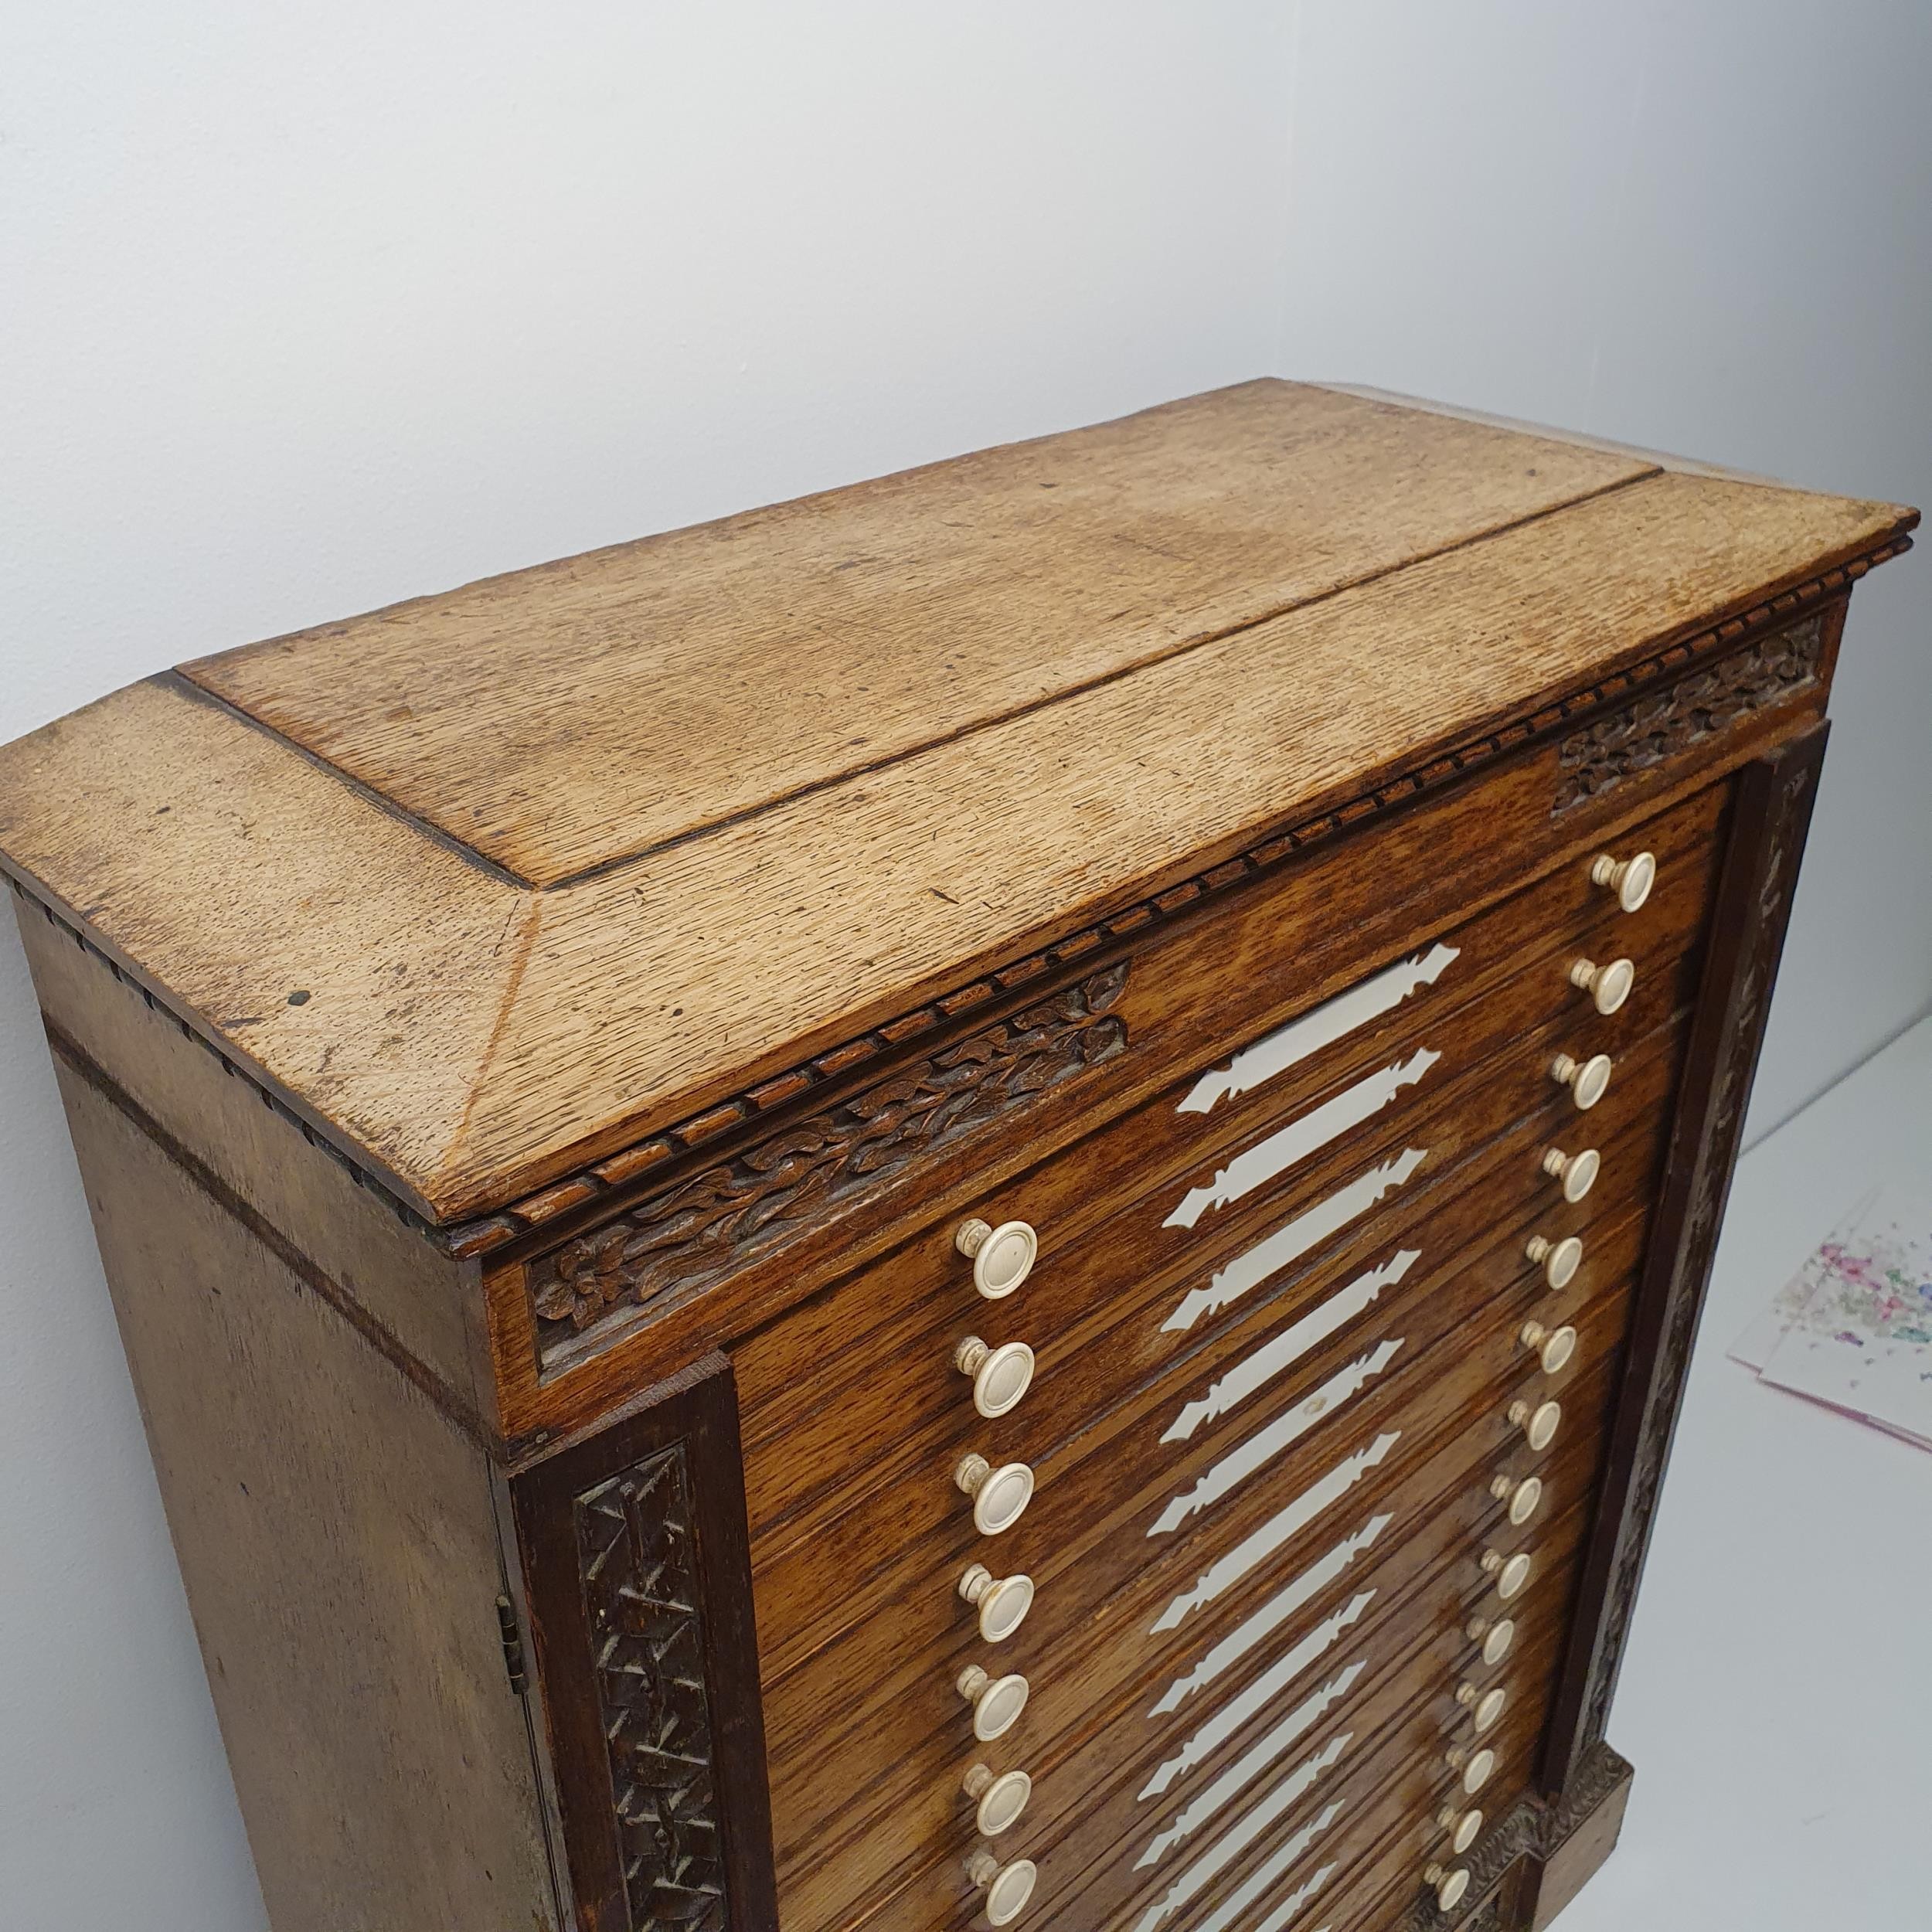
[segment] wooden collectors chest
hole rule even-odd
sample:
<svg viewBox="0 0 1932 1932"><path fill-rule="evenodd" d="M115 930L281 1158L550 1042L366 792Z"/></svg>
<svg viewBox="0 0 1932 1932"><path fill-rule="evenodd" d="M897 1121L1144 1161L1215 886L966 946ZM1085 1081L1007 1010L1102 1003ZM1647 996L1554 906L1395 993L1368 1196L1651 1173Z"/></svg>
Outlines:
<svg viewBox="0 0 1932 1932"><path fill-rule="evenodd" d="M502 578L201 661L118 692L0 751L0 839L262 1883L277 1932L934 1932L992 1921L1068 1932L1359 1932L1543 1926L1609 1852L1630 1781L1605 1726L1810 815L1849 587L1906 543L1916 515L1343 390L1265 382Z"/></svg>

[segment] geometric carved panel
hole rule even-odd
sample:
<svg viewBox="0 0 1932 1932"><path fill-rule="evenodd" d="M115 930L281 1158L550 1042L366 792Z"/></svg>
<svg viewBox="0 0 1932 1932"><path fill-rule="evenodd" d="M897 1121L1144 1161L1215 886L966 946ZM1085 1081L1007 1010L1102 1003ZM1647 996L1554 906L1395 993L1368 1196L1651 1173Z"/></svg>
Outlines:
<svg viewBox="0 0 1932 1932"><path fill-rule="evenodd" d="M533 1661L530 1684L561 1825L560 1880L568 1886L577 1932L774 1932L777 1913L736 1383L727 1359L714 1352L645 1390L595 1431L540 1454L509 1479Z"/></svg>
<svg viewBox="0 0 1932 1932"><path fill-rule="evenodd" d="M610 1758L623 1874L634 1932L723 1932L726 1923L725 1874L716 1801L711 1722L705 1684L703 1632L685 1444L677 1444L577 1498L574 1511L581 1574L590 1623L599 1706Z"/></svg>

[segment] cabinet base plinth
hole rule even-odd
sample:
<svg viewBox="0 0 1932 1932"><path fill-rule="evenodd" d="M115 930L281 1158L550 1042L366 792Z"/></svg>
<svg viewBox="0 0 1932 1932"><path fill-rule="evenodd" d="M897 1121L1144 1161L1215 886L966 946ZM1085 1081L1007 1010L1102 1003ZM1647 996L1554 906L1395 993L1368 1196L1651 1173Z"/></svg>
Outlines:
<svg viewBox="0 0 1932 1932"><path fill-rule="evenodd" d="M1516 1920L1532 1932L1543 1932L1610 1856L1620 1835L1634 1775L1628 1764L1602 1746L1590 1766L1598 1774L1590 1781L1587 1803L1574 1806L1560 1801L1550 1816L1551 1832L1543 1859L1532 1862L1522 1886Z"/></svg>

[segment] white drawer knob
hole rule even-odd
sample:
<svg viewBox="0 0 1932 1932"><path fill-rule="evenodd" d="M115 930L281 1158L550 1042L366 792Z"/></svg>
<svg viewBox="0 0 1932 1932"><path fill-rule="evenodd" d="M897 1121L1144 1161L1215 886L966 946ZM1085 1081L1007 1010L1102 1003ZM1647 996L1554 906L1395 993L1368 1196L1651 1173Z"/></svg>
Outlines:
<svg viewBox="0 0 1932 1932"><path fill-rule="evenodd" d="M1506 1413L1509 1421L1522 1430L1532 1450L1539 1452L1547 1448L1556 1436L1562 1419L1561 1406L1553 1400L1533 1406L1526 1400L1520 1399L1512 1403Z"/></svg>
<svg viewBox="0 0 1932 1932"><path fill-rule="evenodd" d="M1471 1641L1481 1644L1481 1657L1485 1665L1492 1667L1503 1661L1513 1642L1515 1630L1513 1621L1507 1617L1492 1621L1478 1617L1471 1619L1465 1627L1465 1634Z"/></svg>
<svg viewBox="0 0 1932 1932"><path fill-rule="evenodd" d="M1648 899L1655 880L1657 867L1654 855L1645 850L1621 862L1607 854L1599 854L1592 862L1589 875L1593 883L1614 893L1622 910L1627 913L1638 912Z"/></svg>
<svg viewBox="0 0 1932 1932"><path fill-rule="evenodd" d="M1501 1475L1493 1479L1490 1486L1492 1495L1509 1504L1509 1519L1512 1526L1521 1527L1535 1516L1544 1489L1541 1479L1533 1475L1518 1481Z"/></svg>
<svg viewBox="0 0 1932 1932"><path fill-rule="evenodd" d="M1507 1691L1500 1686L1485 1692L1469 1682L1460 1683L1454 1694L1458 1703L1473 1713L1475 1730L1479 1735L1488 1732L1499 1719L1507 1703Z"/></svg>
<svg viewBox="0 0 1932 1932"><path fill-rule="evenodd" d="M1483 1573L1495 1578L1499 1598L1506 1602L1512 1600L1521 1593L1530 1579L1533 1567L1532 1558L1526 1553L1519 1553L1506 1556L1494 1549L1485 1549L1479 1562Z"/></svg>
<svg viewBox="0 0 1932 1932"><path fill-rule="evenodd" d="M1535 1321L1526 1322L1519 1333L1522 1344L1536 1352L1539 1366L1545 1374L1555 1375L1566 1367L1573 1356L1577 1342L1577 1332L1573 1326L1563 1325L1553 1330Z"/></svg>
<svg viewBox="0 0 1932 1932"><path fill-rule="evenodd" d="M975 1764L968 1770L962 1782L965 1794L976 1801L975 1824L981 1835L990 1838L1001 1835L1018 1821L1029 1802L1032 1786L1029 1774L1017 1769L996 1775L984 1764Z"/></svg>
<svg viewBox="0 0 1932 1932"><path fill-rule="evenodd" d="M1033 1350L1024 1342L1010 1342L993 1349L977 1336L967 1337L954 1353L954 1367L973 1380L975 1405L980 1414L990 1419L1002 1416L1015 1408L1029 1389L1036 1365Z"/></svg>
<svg viewBox="0 0 1932 1932"><path fill-rule="evenodd" d="M1591 1109L1604 1097L1614 1066L1610 1056L1600 1053L1580 1063L1568 1054L1559 1054L1552 1063L1551 1075L1558 1083L1570 1088L1574 1104L1580 1111Z"/></svg>
<svg viewBox="0 0 1932 1932"><path fill-rule="evenodd" d="M1543 1171L1560 1181L1564 1200L1574 1205L1587 1197L1599 1175L1601 1162L1598 1150L1587 1148L1573 1155L1567 1155L1553 1147L1545 1152L1542 1163Z"/></svg>
<svg viewBox="0 0 1932 1932"><path fill-rule="evenodd" d="M961 1672L956 1680L957 1692L973 1706L973 1730L977 1739L988 1743L1005 1734L1018 1720L1025 1709L1029 1693L1029 1681L1022 1675L1012 1674L993 1679L982 1667L971 1665Z"/></svg>
<svg viewBox="0 0 1932 1932"><path fill-rule="evenodd" d="M1035 1586L1030 1577L1020 1573L996 1580L984 1565L975 1563L966 1570L957 1587L961 1597L978 1608L979 1634L986 1641L996 1643L1009 1638L1020 1626L1029 1610L1035 1595Z"/></svg>
<svg viewBox="0 0 1932 1932"><path fill-rule="evenodd" d="M984 1458L975 1453L963 1458L954 1473L956 1485L974 1499L975 1526L985 1535L1002 1533L1019 1519L1033 1495L1035 1474L1028 1464L1017 1461L993 1468Z"/></svg>
<svg viewBox="0 0 1932 1932"><path fill-rule="evenodd" d="M1425 1882L1433 1889L1439 1910L1446 1913L1454 1910L1466 1895L1470 1883L1470 1874L1467 1869L1461 1866L1446 1869L1438 1863L1430 1863L1424 1872Z"/></svg>
<svg viewBox="0 0 1932 1932"><path fill-rule="evenodd" d="M1472 1807L1459 1813L1453 1806L1445 1806L1437 1813L1437 1823L1448 1835L1451 1852L1458 1855L1466 1852L1479 1837L1485 1817L1481 1809Z"/></svg>
<svg viewBox="0 0 1932 1932"><path fill-rule="evenodd" d="M985 1893L985 1913L990 1924L997 1927L1011 1923L1026 1908L1036 1887L1038 1867L1030 1860L1022 1859L1002 1866L992 1852L983 1849L975 1852L967 1862L965 1870L973 1884Z"/></svg>
<svg viewBox="0 0 1932 1932"><path fill-rule="evenodd" d="M1488 1782L1495 1767L1495 1753L1487 1747L1471 1751L1459 1747L1451 1749L1446 1754L1446 1761L1451 1767L1461 1774L1461 1787L1466 1795L1474 1796Z"/></svg>
<svg viewBox="0 0 1932 1932"><path fill-rule="evenodd" d="M980 1294L989 1299L1002 1299L1017 1289L1029 1275L1038 1253L1038 1240L1035 1230L1023 1220L1015 1220L994 1227L980 1219L966 1220L955 1232L954 1245L958 1252L974 1261L974 1284Z"/></svg>
<svg viewBox="0 0 1932 1932"><path fill-rule="evenodd" d="M1628 957L1621 957L1600 966L1585 958L1574 961L1568 974L1572 985L1590 993L1597 1012L1604 1015L1614 1015L1624 1005L1634 985L1634 967Z"/></svg>
<svg viewBox="0 0 1932 1932"><path fill-rule="evenodd" d="M1581 1240L1572 1235L1553 1242L1546 1236L1539 1235L1532 1237L1526 1245L1526 1254L1529 1260L1542 1265L1546 1282L1553 1290L1560 1291L1566 1287L1575 1275L1584 1255Z"/></svg>

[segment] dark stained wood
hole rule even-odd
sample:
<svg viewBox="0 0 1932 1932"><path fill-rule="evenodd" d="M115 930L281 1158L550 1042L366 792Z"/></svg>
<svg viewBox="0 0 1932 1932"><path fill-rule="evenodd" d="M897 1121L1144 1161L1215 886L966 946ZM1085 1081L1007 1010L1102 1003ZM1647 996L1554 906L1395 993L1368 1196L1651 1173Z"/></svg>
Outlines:
<svg viewBox="0 0 1932 1932"><path fill-rule="evenodd" d="M664 1923L701 1932L770 1932L776 1918L754 1629L739 1464L736 1402L729 1363L716 1356L651 1391L593 1440L563 1449L518 1475L511 1485L537 1662L547 1688L549 1740L561 1797L564 1837L582 1932L638 1932Z"/></svg>
<svg viewBox="0 0 1932 1932"><path fill-rule="evenodd" d="M1064 1546L1045 1525L1056 1505L1043 1494L1038 1518L1009 1533L1015 1549L1000 1558L1004 1567L1023 1569L1043 1549L1056 1565L1073 1560L1094 1531L1094 1495L1078 1472L1090 1464L1113 1471L1124 1458L1153 1459L1153 1476L1179 1483L1201 1443L1164 1452L1150 1448L1154 1435L1226 1364L1290 1321L1363 1267L1386 1258L1414 1233L1400 1224L1370 1230L1298 1277L1266 1311L1143 1396L1100 1414L1070 1441L1032 1444L990 1436L986 1445L1002 1458L1017 1454L1033 1461L1043 1485L1082 1482L1077 1507L1085 1514L1085 1527ZM825 1654L818 1669L891 1693L909 1675L937 1676L964 1659L971 1641L970 1621L944 1591L903 1600L882 1583L879 1608L849 1642ZM1430 1298L1438 1284L1464 1268L1479 1270L1492 1288L1527 1271L1519 1252L1523 1232L1544 1222L1520 1208L1488 1217L1479 1189L1455 1201L1427 1237L1432 1259L1382 1308L1342 1331L1338 1345L1365 1349L1410 1302ZM780 1689L785 1662L798 1658L802 1644L781 1648L777 1634L818 1608L815 1604L787 1607L775 1594L787 1566L757 1560L757 1570L765 1606L767 1669L781 1709L793 1699ZM1641 1193L1644 1175L1662 1145L1648 1125L1622 1141L1605 1144L1611 1163L1632 1168L1632 1193ZM1586 1320L1589 1284L1604 1280L1591 1218L1576 1213L1553 1226L1592 1232L1581 1286L1565 1296L1577 1311L1566 1318ZM855 1519L883 1541L896 1542L895 1497L890 1492L854 1505ZM934 1537L934 1565L966 1561L973 1539L954 1515ZM845 1587L854 1593L866 1589L866 1576L896 1577L902 1570L875 1557L869 1570L855 1563ZM1039 1638L1073 1607L1061 1603L1036 1611ZM816 1616L811 1624L823 1650L825 1635L853 1622ZM1270 1409L1264 1399L1255 1410L1236 1410L1227 1426L1237 1430ZM1599 1215L1594 1230L1615 1224L1614 1204L1599 1203ZM951 1457L933 1457L923 1468L941 1476L954 1465ZM1160 1588L1162 1576L1150 1570L1136 1594ZM865 1548L864 1532L849 1531L843 1540L855 1550ZM1117 1344L1097 1340L1082 1353L1109 1353ZM1308 1387L1312 1369L1294 1377L1296 1386Z"/></svg>
<svg viewBox="0 0 1932 1932"><path fill-rule="evenodd" d="M1578 1802L1565 1804L1552 1820L1553 1828L1544 1856L1536 1862L1534 1896L1524 1914L1530 1932L1543 1932L1616 1849L1633 1783L1630 1767L1600 1743L1592 1748L1597 1760L1586 1768L1596 1775L1578 1777Z"/></svg>
<svg viewBox="0 0 1932 1932"><path fill-rule="evenodd" d="M1563 1791L1591 1747L1602 1740L1740 1143L1829 730L1822 722L1743 773L1713 921L1713 941L1673 1132L1671 1161L1644 1276L1629 1366L1585 1583L1586 1614L1575 1624L1564 1681L1555 1704L1543 1776L1547 1789Z"/></svg>
<svg viewBox="0 0 1932 1932"><path fill-rule="evenodd" d="M1331 1433L1311 1439L1304 1454L1240 1493L1192 1535L1149 1553L1143 1524L1124 1510L1104 1517L1098 1504L1084 1519L1096 1527L1077 1553L1042 1558L1055 1541L1045 1519L1032 1526L1032 1544L1001 1563L1034 1576L1042 1594L1026 1626L1001 1649L1001 1668L1022 1670L1041 1686L1026 1719L1029 1749L1051 1748L1064 1729L1070 1741L1122 1711L1116 1693L1100 1699L1087 1661L1111 1645L1145 1646L1156 1613L1303 1487L1389 1431L1398 1432L1414 1468L1456 1436L1471 1442L1491 1468L1540 1473L1547 1459L1522 1453L1503 1413L1512 1397L1534 1389L1543 1400L1542 1379L1517 1366L1512 1344L1530 1297L1494 1318L1495 1342L1468 1359L1436 1366L1342 1409ZM951 1801L944 1777L964 1730L963 1716L945 1702L957 1660L934 1657L928 1675L912 1677L897 1699L883 1699L855 1736L873 1778L861 1791L858 1766L834 1791L807 1774L811 1760L799 1757L798 1702L771 1690L775 1804L782 1865L794 1855L821 1855L825 1835L878 1828L900 1846L937 1801ZM1560 1396L1572 1379L1621 1345L1621 1296L1602 1295L1575 1366L1547 1390ZM1214 1621L1189 1618L1181 1636L1148 1650L1148 1668L1172 1672L1193 1659ZM859 1682L832 1654L788 1686L806 1701ZM1334 1539L1307 1532L1275 1558L1277 1577L1291 1576ZM1078 1510L1078 1494L1062 1501L1064 1513ZM935 1580L950 1583L955 1566Z"/></svg>
<svg viewBox="0 0 1932 1932"><path fill-rule="evenodd" d="M1575 1216L1539 1164L1546 1148L1574 1143L1602 1148L1641 1108L1668 1094L1676 988L1661 974L1648 1012L1627 1007L1631 1024L1591 1031L1590 1045L1614 1049L1618 1066L1607 1097L1585 1120L1547 1077L1546 1065L1569 1037L1563 1026L1522 1035L1522 1050L1498 1061L1475 1060L1432 1092L1425 1086L1335 1149L1257 1190L1210 1230L1163 1226L1189 1180L1212 1176L1214 1156L1140 1199L1116 1198L1104 1223L1043 1255L1022 1295L992 1305L971 1293L944 1231L733 1352L746 1400L749 1498L762 1558L814 1534L827 1516L925 1464L991 1443L1004 1458L1050 1454L1070 1413L1084 1430L1154 1375L1256 1337L1281 1314L1283 1294L1348 1279L1332 1270L1372 1243L1377 1260L1406 1243L1437 1259L1484 1227L1541 1209L1543 1224L1568 1233ZM1311 1255L1176 1328L1168 1318L1212 1273L1289 1220L1381 1170L1395 1175L1376 1202ZM1040 1394L992 1425L976 1416L952 1358L968 1335L1035 1348ZM1049 1226L1117 1174L1104 1145L1063 1172L1036 1174L987 1204L994 1216L1026 1215ZM842 1389L841 1364L856 1342L882 1359L876 1386ZM1648 1165L1637 1175L1607 1175L1592 1202L1598 1210L1620 1185L1641 1185ZM1414 1037L1447 1048L1454 1036L1424 1028Z"/></svg>

